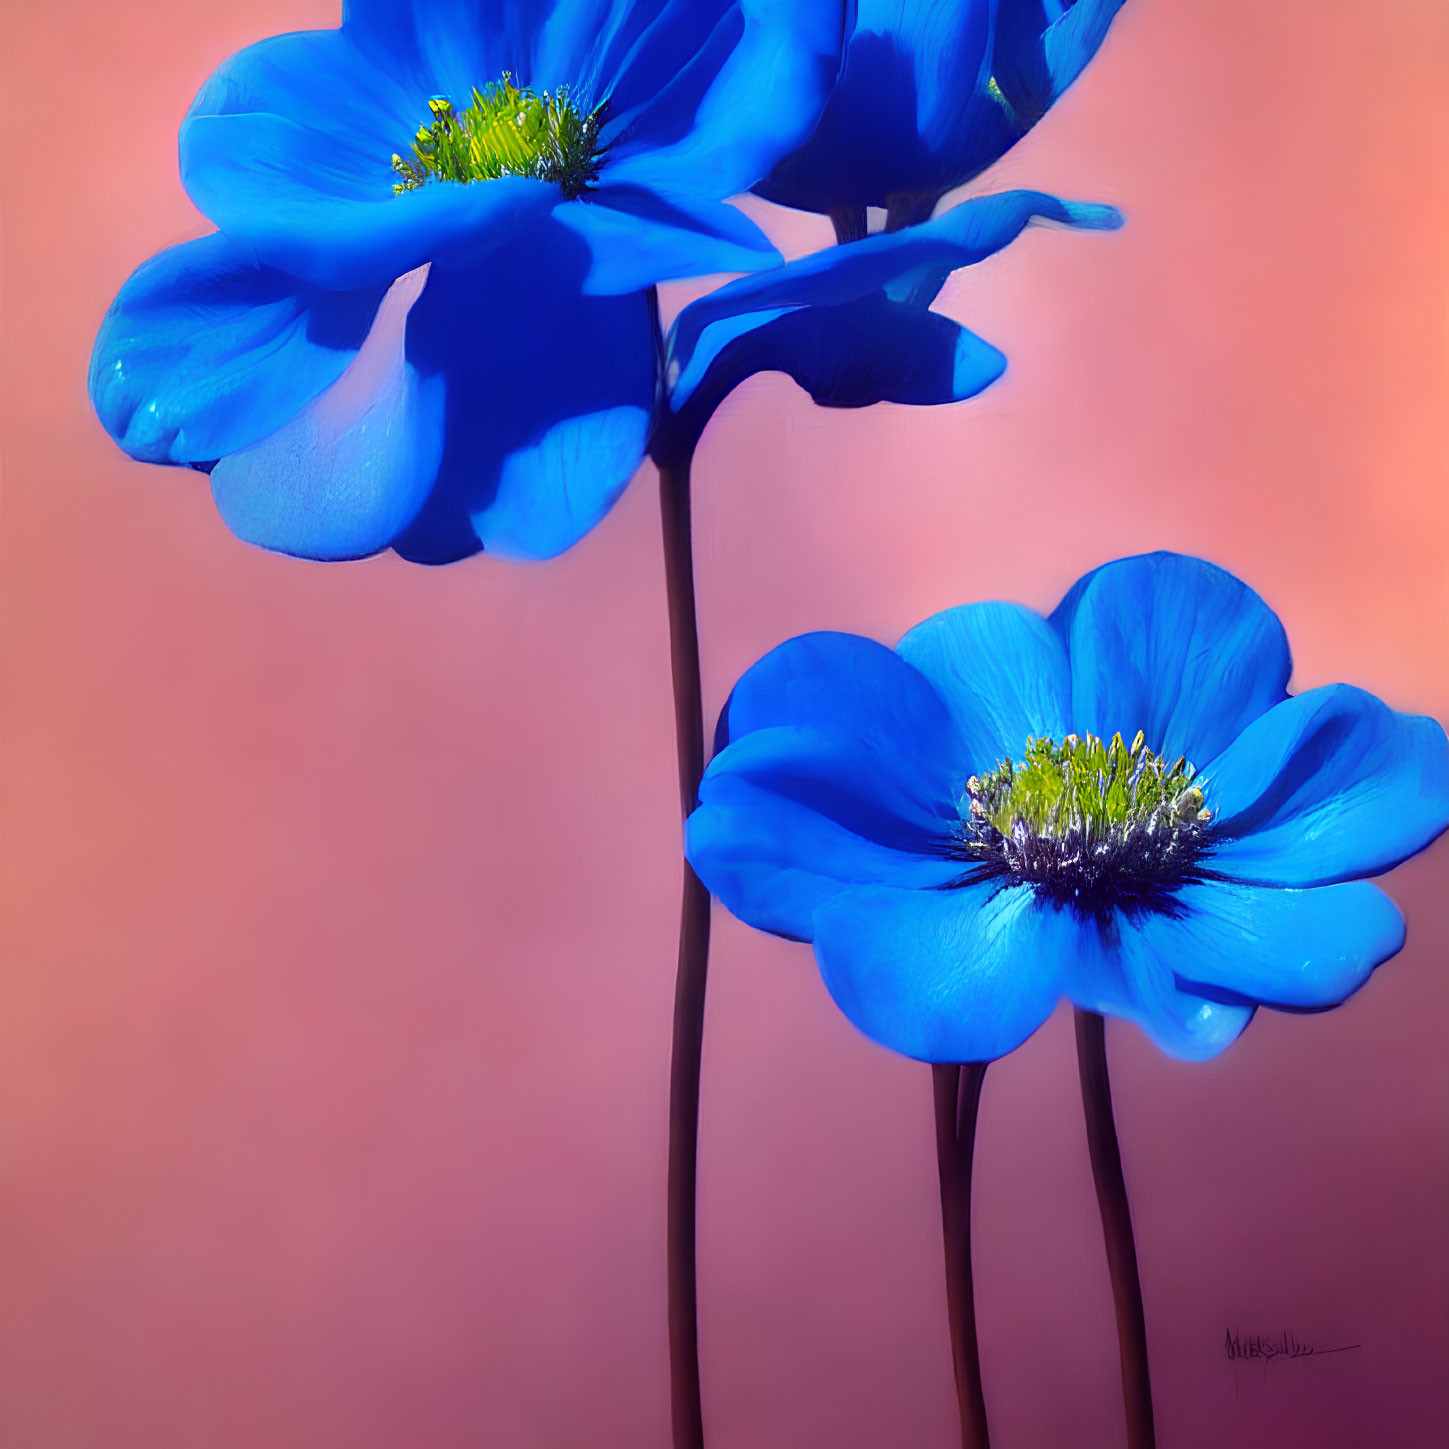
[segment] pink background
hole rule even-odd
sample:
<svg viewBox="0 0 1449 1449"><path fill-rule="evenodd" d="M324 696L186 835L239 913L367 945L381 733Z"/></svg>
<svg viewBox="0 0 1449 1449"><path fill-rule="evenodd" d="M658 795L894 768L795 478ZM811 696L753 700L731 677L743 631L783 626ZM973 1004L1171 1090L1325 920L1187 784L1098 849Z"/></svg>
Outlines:
<svg viewBox="0 0 1449 1449"><path fill-rule="evenodd" d="M217 520L202 477L126 462L89 414L83 380L94 327L119 284L152 251L205 230L177 184L173 130L194 90L223 55L271 32L334 22L338 6L309 0L4 0L4 926L0 993L0 1440L10 1449L424 1449L667 1443L662 1254L665 1097L678 863L667 656L652 474L579 549L548 566L303 565L238 544ZM701 450L698 505L707 710L764 650L797 631L833 626L891 639L934 609L986 596L1050 607L1079 573L1112 556L1162 546L1203 553L1252 581L1285 618L1303 687L1347 678L1407 709L1449 716L1449 480L1445 449L1449 10L1440 0L1131 0L1098 63L992 180L1122 204L1130 225L1110 238L1040 231L953 283L944 305L1010 353L1009 376L978 403L935 411L818 412L782 378L758 379L735 397ZM1175 1065L1128 1028L1109 1033L1143 1264L1163 1449L1432 1449L1449 1433L1449 985L1444 843L1387 882L1410 916L1410 946L1341 1013L1260 1019L1214 1064ZM706 1397L712 1449L951 1445L953 1430L927 1071L869 1045L831 1007L807 952L719 916L705 1066L701 1249ZM1068 1019L1062 1013L986 1081L977 1214L984 1369L1000 1449L1116 1446L1122 1426L1108 1285L1081 1131ZM1362 1347L1351 1355L1234 1372L1221 1348L1227 1327ZM792 249L821 242L820 227L790 219Z"/></svg>

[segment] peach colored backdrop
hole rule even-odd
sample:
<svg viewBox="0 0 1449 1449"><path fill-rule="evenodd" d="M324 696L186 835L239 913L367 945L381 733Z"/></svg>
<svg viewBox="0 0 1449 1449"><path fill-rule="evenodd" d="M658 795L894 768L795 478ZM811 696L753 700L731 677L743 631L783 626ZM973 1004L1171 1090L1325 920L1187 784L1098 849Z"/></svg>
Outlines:
<svg viewBox="0 0 1449 1449"><path fill-rule="evenodd" d="M581 548L549 566L308 565L250 550L224 532L199 475L131 465L104 438L83 393L94 327L127 272L156 249L205 230L177 184L174 129L194 90L223 55L269 33L336 21L326 0L0 0L4 78L4 929L0 976L0 1441L11 1449L368 1449L667 1444L661 1212L677 853L667 657L652 473ZM1079 573L1111 556L1162 546L1203 553L1254 582L1288 624L1302 687L1347 678L1408 709L1449 715L1449 488L1445 436L1449 252L1449 8L1438 0L1131 0L1097 64L992 180L1120 203L1130 225L1114 237L1039 232L952 284L945 304L1011 355L1009 376L980 401L950 410L819 412L780 377L738 393L702 448L697 509L708 709L768 646L816 626L895 636L942 606L997 595L1048 608ZM1110 1034L1141 1247L1163 1449L1439 1449L1449 1429L1444 1367L1449 1350L1449 847L1441 845L1388 881L1410 918L1410 946L1342 1012L1314 1018L1262 1014L1239 1045L1207 1067L1170 1063L1128 1028ZM701 1257L707 1410L714 1449L946 1447L954 1441L927 1074L860 1039L830 1006L807 952L719 918L705 1066ZM1000 1449L1117 1446L1121 1417L1108 1286L1082 1138L1068 1020L1062 1015L987 1078L977 1214L984 1367ZM1361 1347L1349 1355L1235 1371L1222 1351L1227 1327ZM781 233L795 250L824 237L798 218Z"/></svg>

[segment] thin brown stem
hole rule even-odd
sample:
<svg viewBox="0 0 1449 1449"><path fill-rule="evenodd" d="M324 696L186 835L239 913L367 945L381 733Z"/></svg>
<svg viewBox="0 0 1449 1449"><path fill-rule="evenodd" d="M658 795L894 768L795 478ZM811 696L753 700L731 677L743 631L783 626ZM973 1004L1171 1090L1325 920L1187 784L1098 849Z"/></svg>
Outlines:
<svg viewBox="0 0 1449 1449"><path fill-rule="evenodd" d="M979 1358L971 1248L971 1203L972 1169L979 1103L986 1070L985 1062L964 1065L936 1065L932 1067L948 1310L963 1449L989 1449L989 1436Z"/></svg>
<svg viewBox="0 0 1449 1449"><path fill-rule="evenodd" d="M831 212L830 217L838 243L843 244L863 239L867 234L867 215L865 206L858 207L844 207Z"/></svg>
<svg viewBox="0 0 1449 1449"><path fill-rule="evenodd" d="M704 1442L699 1360L696 1252L696 1203L699 1105L710 920L710 895L686 861L684 867L671 1063L667 1205L668 1304L673 1438L675 1449L702 1449ZM704 726L691 533L690 466L688 459L660 467L660 489L681 809L684 819L693 810L704 765Z"/></svg>
<svg viewBox="0 0 1449 1449"><path fill-rule="evenodd" d="M1155 1449L1156 1441L1148 1363L1145 1317L1135 1242L1112 1103L1105 1042L1105 1023L1100 1015L1077 1008L1074 1014L1080 1079L1089 1149L1114 1296L1129 1449Z"/></svg>
<svg viewBox="0 0 1449 1449"><path fill-rule="evenodd" d="M896 193L888 198L885 231L891 233L929 221L932 217L938 197L929 193Z"/></svg>

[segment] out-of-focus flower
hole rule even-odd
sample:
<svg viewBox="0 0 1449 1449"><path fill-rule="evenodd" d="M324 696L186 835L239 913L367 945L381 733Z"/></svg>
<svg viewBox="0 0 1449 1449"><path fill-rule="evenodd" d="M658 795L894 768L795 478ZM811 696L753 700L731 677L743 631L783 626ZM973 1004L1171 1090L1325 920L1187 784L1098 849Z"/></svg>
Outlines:
<svg viewBox="0 0 1449 1449"><path fill-rule="evenodd" d="M772 933L811 942L827 986L842 1010L869 1037L910 1057L939 1062L987 1061L1014 1049L1043 1022L1059 999L1137 1022L1166 1053L1192 1060L1216 1055L1242 1031L1259 1005L1313 1012L1342 1002L1403 945L1404 922L1391 900L1367 880L1426 847L1449 824L1449 745L1435 720L1396 713L1368 693L1341 683L1289 696L1290 654L1281 623L1251 589L1210 563L1157 553L1111 563L1080 580L1049 618L1007 603L972 604L939 613L909 632L894 650L850 634L815 633L784 643L745 673L727 704L687 837L688 856L703 880L741 920Z"/></svg>
<svg viewBox="0 0 1449 1449"><path fill-rule="evenodd" d="M642 461L655 409L659 368L649 289L662 279L767 266L778 256L758 228L722 198L745 191L812 129L840 63L842 0L348 0L341 29L274 36L230 58L203 87L181 127L181 179L218 233L162 252L128 280L101 327L91 367L91 396L105 428L136 459L204 468L223 518L244 540L322 560L362 556L389 546L418 561L444 562L479 550L542 558L567 549L605 514Z"/></svg>
<svg viewBox="0 0 1449 1449"><path fill-rule="evenodd" d="M840 77L817 129L806 143L781 161L756 190L767 199L798 209L836 215L877 206L909 219L921 219L944 194L989 167L1034 126L1094 56L1123 0L858 0L856 19L846 47Z"/></svg>

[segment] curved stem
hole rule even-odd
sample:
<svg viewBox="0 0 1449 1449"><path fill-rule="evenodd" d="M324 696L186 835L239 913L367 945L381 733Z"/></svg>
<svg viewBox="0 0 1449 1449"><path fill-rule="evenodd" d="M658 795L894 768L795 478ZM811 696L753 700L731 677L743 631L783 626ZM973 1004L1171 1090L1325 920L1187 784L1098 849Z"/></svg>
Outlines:
<svg viewBox="0 0 1449 1449"><path fill-rule="evenodd" d="M1113 1111L1105 1042L1105 1023L1100 1015L1077 1008L1075 1018L1079 1070L1089 1148L1114 1295L1129 1449L1155 1449L1156 1441L1149 1374L1144 1310L1134 1236Z"/></svg>
<svg viewBox="0 0 1449 1449"><path fill-rule="evenodd" d="M667 1228L669 1328L673 1438L675 1449L701 1449L704 1444L698 1346L696 1251L696 1191L699 1102L710 921L710 895L686 861L684 865L670 1086ZM690 463L687 457L681 462L660 465L660 489L681 809L685 819L693 809L704 764L704 727L691 534Z"/></svg>
<svg viewBox="0 0 1449 1449"><path fill-rule="evenodd" d="M978 1350L971 1251L971 1202L972 1168L978 1110L986 1063L932 1066L948 1311L963 1449L989 1449L989 1436Z"/></svg>

